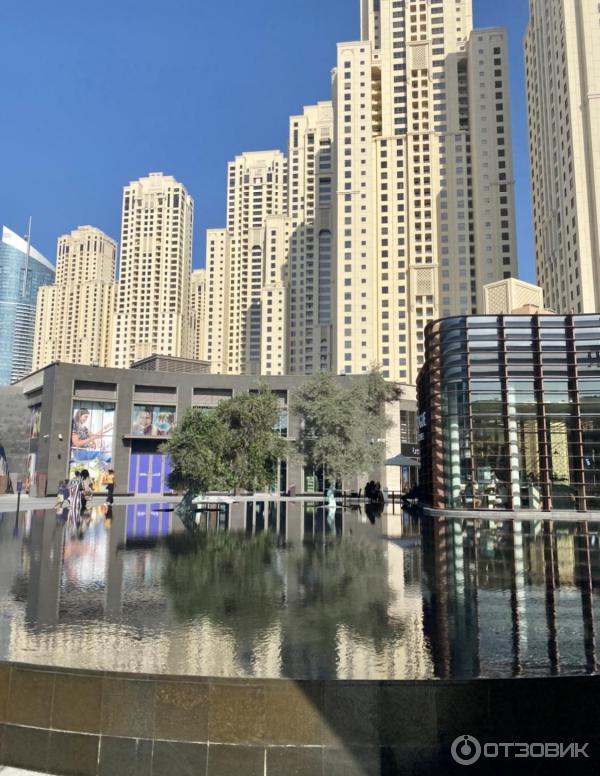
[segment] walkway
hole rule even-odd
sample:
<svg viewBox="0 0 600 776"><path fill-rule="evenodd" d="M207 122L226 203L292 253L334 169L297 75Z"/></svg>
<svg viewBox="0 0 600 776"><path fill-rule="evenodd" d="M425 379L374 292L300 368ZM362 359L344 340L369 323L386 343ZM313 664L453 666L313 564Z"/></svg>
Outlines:
<svg viewBox="0 0 600 776"><path fill-rule="evenodd" d="M0 776L45 776L44 774L25 771L11 767L5 766L0 766Z"/></svg>
<svg viewBox="0 0 600 776"><path fill-rule="evenodd" d="M177 496L161 496L154 494L145 494L147 495L129 496L115 496L114 501L115 505L133 504L162 503L178 503L181 499ZM53 508L56 502L56 497L42 498L31 498L26 495L22 495L20 503L20 510L34 510L49 509ZM10 494L8 495L0 495L0 512L12 512L16 510L17 500L17 496ZM98 495L92 499L92 506L104 503L104 496Z"/></svg>
<svg viewBox="0 0 600 776"><path fill-rule="evenodd" d="M276 501L307 502L313 503L325 500L322 494L295 496L282 496L278 494L257 493L253 495L243 495L232 497L233 502ZM181 496L163 496L155 494L144 494L133 496L115 496L114 501L115 505L159 503L177 503L181 500ZM26 495L22 495L20 503L20 510L40 510L53 508L56 502L56 497L42 498L31 498ZM17 495L10 494L8 495L0 495L0 512L16 512ZM104 503L104 495L96 495L92 501L92 506ZM348 504L352 503L352 499L348 499ZM341 499L338 498L338 503L342 504ZM207 502L211 501L210 495Z"/></svg>

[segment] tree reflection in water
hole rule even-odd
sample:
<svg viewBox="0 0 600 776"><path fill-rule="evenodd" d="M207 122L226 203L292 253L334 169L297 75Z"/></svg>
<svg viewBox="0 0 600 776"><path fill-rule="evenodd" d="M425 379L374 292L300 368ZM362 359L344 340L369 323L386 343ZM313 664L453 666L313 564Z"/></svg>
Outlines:
<svg viewBox="0 0 600 776"><path fill-rule="evenodd" d="M165 585L172 599L176 615L183 619L196 621L206 618L215 626L228 630L235 639L239 649L246 650L276 625L280 631L285 662L290 666L298 661L322 662L322 671L327 674L334 669L337 638L342 629L353 639L368 641L377 653L402 639L404 631L402 621L390 615L395 596L388 580L388 568L383 548L376 543L338 536L312 538L301 545L286 544L275 534L266 532L251 536L240 533L202 531L195 529L191 531L168 538L169 555L165 573Z"/></svg>

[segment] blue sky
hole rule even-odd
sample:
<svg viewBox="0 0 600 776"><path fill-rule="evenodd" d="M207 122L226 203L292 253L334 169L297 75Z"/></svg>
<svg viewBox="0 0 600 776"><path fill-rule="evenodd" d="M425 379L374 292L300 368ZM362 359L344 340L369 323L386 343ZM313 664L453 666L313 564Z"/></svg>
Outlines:
<svg viewBox="0 0 600 776"><path fill-rule="evenodd" d="M53 261L57 236L81 224L94 224L118 240L122 185L154 170L173 174L186 185L196 202L194 265L204 262L204 230L225 225L226 162L240 151L286 147L288 116L301 111L303 105L330 97L330 71L335 62L335 43L358 38L358 0L238 0L234 3L197 0L1 0L0 21L3 30L0 60L2 87L0 221L24 235L29 214L33 216L33 244ZM473 0L476 26L508 26L510 38L515 161L521 277L533 280L533 267L522 46L527 10L526 0Z"/></svg>

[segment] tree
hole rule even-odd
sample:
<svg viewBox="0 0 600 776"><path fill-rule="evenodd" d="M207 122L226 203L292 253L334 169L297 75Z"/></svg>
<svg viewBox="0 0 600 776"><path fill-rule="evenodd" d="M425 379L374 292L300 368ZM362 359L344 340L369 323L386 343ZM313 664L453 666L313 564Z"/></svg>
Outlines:
<svg viewBox="0 0 600 776"><path fill-rule="evenodd" d="M385 435L391 424L386 415L386 405L391 401L398 400L402 391L397 384L386 382L378 368L374 368L368 375L348 378L344 386L330 374L319 373L311 377L292 397L291 411L300 418L300 431L295 446L307 466L317 469L324 465L330 477L340 480L354 475L371 472L383 464L385 457Z"/></svg>
<svg viewBox="0 0 600 776"><path fill-rule="evenodd" d="M287 444L276 429L279 417L277 398L264 386L257 392L238 396L223 402L215 409L208 412L196 409L189 410L176 428L171 439L163 445L162 450L171 457L172 469L170 480L171 487L189 490L197 493L238 489L253 491L263 490L277 483L277 461L287 456Z"/></svg>

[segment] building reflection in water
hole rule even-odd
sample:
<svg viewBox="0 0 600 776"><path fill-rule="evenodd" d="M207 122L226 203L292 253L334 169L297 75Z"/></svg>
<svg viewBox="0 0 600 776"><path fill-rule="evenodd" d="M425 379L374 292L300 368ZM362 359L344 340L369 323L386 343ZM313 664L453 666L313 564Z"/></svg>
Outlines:
<svg viewBox="0 0 600 776"><path fill-rule="evenodd" d="M116 508L111 520L97 507L83 526L74 526L47 511L0 516L0 656L15 660L104 669L210 675L377 679L407 679L596 673L597 662L595 621L598 615L600 567L599 523L430 519L386 512L374 516L359 508L330 510L323 504L295 502L251 502L207 508L200 513L193 542L171 507L153 503ZM252 554L266 535L266 560L252 566ZM221 546L234 558L229 568L222 563ZM196 548L193 543L198 535L216 537Z"/></svg>
<svg viewBox="0 0 600 776"><path fill-rule="evenodd" d="M599 551L600 524L589 522L554 523L550 521L490 521L441 518L422 522L424 577L424 620L437 678L574 674L597 672L597 663L595 623L598 615Z"/></svg>

